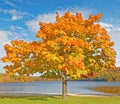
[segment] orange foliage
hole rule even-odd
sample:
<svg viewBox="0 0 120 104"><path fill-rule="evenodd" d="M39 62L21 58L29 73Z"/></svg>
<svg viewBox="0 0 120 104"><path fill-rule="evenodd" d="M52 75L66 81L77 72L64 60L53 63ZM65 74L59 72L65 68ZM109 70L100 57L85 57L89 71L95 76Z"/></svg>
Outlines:
<svg viewBox="0 0 120 104"><path fill-rule="evenodd" d="M52 23L46 23L40 22L40 28L36 36L39 40L40 41L32 42L28 42L28 43L21 40L16 40L11 42L11 45L6 44L5 47L6 52L6 56L1 59L5 62L11 62L12 64L5 67L6 72L8 73L31 74L38 72L42 73L43 76L44 74L45 73L50 72L54 72L54 75L60 75L65 77L76 78L84 77L93 76L93 73L99 70L110 69L114 69L115 67L115 59L116 53L114 49L112 47L114 44L114 42L111 42L110 37L105 29L101 27L99 23L98 23L102 15L98 14L94 16L90 16L88 19L84 20L81 13L76 13L75 15L71 14L69 11L64 14L61 18L57 12L56 18L56 22Z"/></svg>

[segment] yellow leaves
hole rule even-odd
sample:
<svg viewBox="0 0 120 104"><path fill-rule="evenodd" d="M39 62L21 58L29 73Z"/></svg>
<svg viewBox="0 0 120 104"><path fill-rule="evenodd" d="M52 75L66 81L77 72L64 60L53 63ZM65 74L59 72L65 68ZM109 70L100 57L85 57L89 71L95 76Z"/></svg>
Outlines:
<svg viewBox="0 0 120 104"><path fill-rule="evenodd" d="M13 73L13 69L12 71L13 67L12 69L11 64L10 66L6 65L4 68L6 73L10 74L11 76Z"/></svg>
<svg viewBox="0 0 120 104"><path fill-rule="evenodd" d="M55 51L60 49L60 48L57 42L53 41L47 41L46 43L46 47L49 48L49 49L54 51L55 49Z"/></svg>
<svg viewBox="0 0 120 104"><path fill-rule="evenodd" d="M107 33L107 32L104 28L100 28L99 33L100 34L102 35Z"/></svg>
<svg viewBox="0 0 120 104"><path fill-rule="evenodd" d="M71 14L70 15L70 11L68 11L64 14L63 18L70 18Z"/></svg>
<svg viewBox="0 0 120 104"><path fill-rule="evenodd" d="M25 42L22 40L15 40L11 41L11 44L14 46L20 46L24 44Z"/></svg>
<svg viewBox="0 0 120 104"><path fill-rule="evenodd" d="M73 46L77 48L78 47L87 47L88 45L88 43L81 39L78 39L74 37L63 36L59 38L58 37L55 41L57 42L55 43L59 43L58 46L60 47L59 44L64 45L65 47L66 48L70 49L69 48L69 46ZM67 50L68 49L66 49L66 50Z"/></svg>
<svg viewBox="0 0 120 104"><path fill-rule="evenodd" d="M43 45L42 47L41 42L36 42L32 41L34 42L29 43L27 47L25 47L29 49L28 50L29 54L30 52L36 55L38 55L41 51L43 49Z"/></svg>
<svg viewBox="0 0 120 104"><path fill-rule="evenodd" d="M116 44L114 42L110 42L109 44L110 46L114 46Z"/></svg>
<svg viewBox="0 0 120 104"><path fill-rule="evenodd" d="M2 61L5 62L12 62L6 57L1 58Z"/></svg>
<svg viewBox="0 0 120 104"><path fill-rule="evenodd" d="M63 62L64 58L63 60L63 57L56 54L55 54L48 52L44 51L40 53L42 54L41 55L43 59L47 61L47 63L51 63L51 62L55 63L59 63Z"/></svg>
<svg viewBox="0 0 120 104"><path fill-rule="evenodd" d="M76 13L76 17L78 21L78 22L82 22L83 21L82 14L83 13Z"/></svg>
<svg viewBox="0 0 120 104"><path fill-rule="evenodd" d="M21 67L16 68L14 69L14 73L20 71L21 71Z"/></svg>
<svg viewBox="0 0 120 104"><path fill-rule="evenodd" d="M100 25L99 24L95 25L93 24L89 26L88 25L87 29L89 33L90 34L95 35L93 34L98 34L100 30Z"/></svg>
<svg viewBox="0 0 120 104"><path fill-rule="evenodd" d="M103 50L104 55L107 57L107 56L111 57L117 54L116 53L112 48L107 48Z"/></svg>
<svg viewBox="0 0 120 104"><path fill-rule="evenodd" d="M76 57L69 57L66 64L70 65L68 66L76 67L81 70L84 70L85 68L85 66L83 60L80 59L82 58Z"/></svg>
<svg viewBox="0 0 120 104"><path fill-rule="evenodd" d="M87 45L82 39L70 38L71 39L67 40L66 45L69 46L78 46L85 47L83 46Z"/></svg>
<svg viewBox="0 0 120 104"><path fill-rule="evenodd" d="M39 31L38 32L36 35L37 38L41 38L45 40L46 38L45 34L43 32Z"/></svg>
<svg viewBox="0 0 120 104"><path fill-rule="evenodd" d="M103 14L98 14L94 16L89 16L89 20L93 22L97 22L101 19L102 15Z"/></svg>
<svg viewBox="0 0 120 104"><path fill-rule="evenodd" d="M13 51L13 47L9 46L11 45L5 44L4 49L5 47L5 50L9 51L7 52L12 52Z"/></svg>

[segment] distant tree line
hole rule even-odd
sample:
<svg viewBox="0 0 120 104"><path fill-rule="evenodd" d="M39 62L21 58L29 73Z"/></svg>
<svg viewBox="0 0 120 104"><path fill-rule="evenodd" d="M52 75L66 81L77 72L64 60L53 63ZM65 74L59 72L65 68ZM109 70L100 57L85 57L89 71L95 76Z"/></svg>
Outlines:
<svg viewBox="0 0 120 104"><path fill-rule="evenodd" d="M93 77L90 77L90 79L95 80L100 80L113 81L120 81L120 67L115 68L117 69L113 69L109 70L107 69L103 71L95 73Z"/></svg>
<svg viewBox="0 0 120 104"><path fill-rule="evenodd" d="M20 75L22 76L16 75L12 75L0 73L0 82L32 82L36 81L51 80L61 80L61 78L57 76L56 77L54 76L53 78L52 74L49 74L49 77L46 73L44 76L24 76ZM88 78L81 79L84 80L99 80L114 81L120 81L120 67L117 67L114 71L113 69L111 70L107 70L107 69L103 71L95 73L94 75Z"/></svg>
<svg viewBox="0 0 120 104"><path fill-rule="evenodd" d="M51 76L50 75L48 79L48 76L43 76L45 77L41 76L32 76L18 75L13 75L0 73L0 82L7 82L5 83L10 82L28 82L41 81L48 80L46 81L51 80L60 80L60 78L56 78L58 77L54 78Z"/></svg>

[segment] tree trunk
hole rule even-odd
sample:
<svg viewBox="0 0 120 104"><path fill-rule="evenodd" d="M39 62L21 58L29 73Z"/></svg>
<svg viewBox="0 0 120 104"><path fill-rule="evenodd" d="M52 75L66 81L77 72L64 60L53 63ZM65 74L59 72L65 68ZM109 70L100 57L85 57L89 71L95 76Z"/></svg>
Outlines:
<svg viewBox="0 0 120 104"><path fill-rule="evenodd" d="M67 97L67 81L66 77L63 77L62 80L62 99L66 99Z"/></svg>

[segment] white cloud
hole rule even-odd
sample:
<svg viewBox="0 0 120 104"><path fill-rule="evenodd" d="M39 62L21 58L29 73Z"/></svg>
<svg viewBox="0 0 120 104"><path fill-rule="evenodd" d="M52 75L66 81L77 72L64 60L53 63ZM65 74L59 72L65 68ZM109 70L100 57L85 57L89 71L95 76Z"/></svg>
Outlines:
<svg viewBox="0 0 120 104"><path fill-rule="evenodd" d="M16 6L14 2L13 4L13 2L8 0L4 0L3 2L8 5L12 7L15 7Z"/></svg>
<svg viewBox="0 0 120 104"><path fill-rule="evenodd" d="M18 39L24 39L28 37L28 33L27 35L28 31L22 27L15 25L11 25L9 28L9 29L12 34L11 37L9 34L10 37L9 38L13 39L11 40Z"/></svg>
<svg viewBox="0 0 120 104"><path fill-rule="evenodd" d="M0 58L1 58L5 55L4 46L5 44L10 42L10 40L8 38L9 35L12 35L12 33L8 31L6 31L0 30L0 38L1 36L0 41ZM0 61L0 72L4 72L3 68L5 64Z"/></svg>
<svg viewBox="0 0 120 104"><path fill-rule="evenodd" d="M0 7L0 12L4 13L5 14L10 14L11 16L11 20L15 21L18 20L22 20L24 16L24 15L28 15L28 16L32 17L32 15L26 12L21 12L14 9L10 10L2 9Z"/></svg>
<svg viewBox="0 0 120 104"><path fill-rule="evenodd" d="M109 32L112 30L113 26L114 25L110 24L104 22L100 22L100 25L104 28Z"/></svg>
<svg viewBox="0 0 120 104"><path fill-rule="evenodd" d="M111 39L111 40L115 42L114 49L115 49L117 53L116 60L117 61L116 65L119 66L120 66L120 46L119 48L120 40L120 26L118 25L114 25L109 23L101 22L100 21L100 25L107 30L109 35L110 35Z"/></svg>
<svg viewBox="0 0 120 104"><path fill-rule="evenodd" d="M18 31L23 30L23 28L19 26L17 26L11 25L10 28L10 30L14 31L18 30L20 30Z"/></svg>
<svg viewBox="0 0 120 104"><path fill-rule="evenodd" d="M102 22L100 22L100 25L107 30L109 35L110 35L111 39L111 40L115 42L114 49L115 49L117 53L116 60L117 61L116 65L119 66L120 66L120 46L119 48L120 40L120 26L118 25L113 25L108 23Z"/></svg>
<svg viewBox="0 0 120 104"><path fill-rule="evenodd" d="M4 46L5 44L10 42L10 39L9 41L8 36L12 35L12 33L8 31L6 31L0 30L0 38L1 36L0 41L0 57L1 57L5 54L4 50Z"/></svg>
<svg viewBox="0 0 120 104"><path fill-rule="evenodd" d="M21 12L19 12L15 10L6 10L6 14L7 13L11 14L12 18L11 16L11 20L19 20L23 18L23 13Z"/></svg>
<svg viewBox="0 0 120 104"><path fill-rule="evenodd" d="M116 26L114 29L114 31L120 31L120 26Z"/></svg>
<svg viewBox="0 0 120 104"><path fill-rule="evenodd" d="M114 25L109 23L101 22L100 23L101 27L105 28L108 32L116 32L114 31L119 32L120 30L120 25Z"/></svg>
<svg viewBox="0 0 120 104"><path fill-rule="evenodd" d="M112 24L104 23L105 22L100 22L100 25L106 28L112 28L114 26Z"/></svg>
<svg viewBox="0 0 120 104"><path fill-rule="evenodd" d="M116 65L119 66L120 66L120 32L119 27L117 30L115 25L114 27L109 33L110 37L111 35L111 40L115 42L114 50L115 49L117 53L116 59L117 61Z"/></svg>
<svg viewBox="0 0 120 104"><path fill-rule="evenodd" d="M39 23L40 21L48 23L48 22L52 22L55 21L55 13L51 13L47 14L39 15L32 20L28 21L26 24L29 30L35 33L38 31L39 27Z"/></svg>
<svg viewBox="0 0 120 104"><path fill-rule="evenodd" d="M50 22L54 22L56 18L56 12L58 12L61 17L66 11L71 10L69 11L73 14L77 12L82 12L83 17L85 18L89 17L87 16L93 12L90 8L89 10L85 8L80 9L82 8L68 8L70 9L61 10L57 10L57 11L45 14L41 14L37 16L33 19L31 20L26 22L26 24L30 31L33 31L31 32L36 33L38 31L39 27L39 23L40 21L48 23Z"/></svg>
<svg viewBox="0 0 120 104"><path fill-rule="evenodd" d="M23 18L20 14L19 16L17 15L13 15L11 19L12 20L18 20Z"/></svg>

